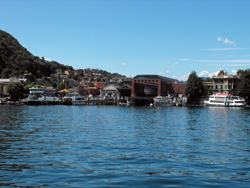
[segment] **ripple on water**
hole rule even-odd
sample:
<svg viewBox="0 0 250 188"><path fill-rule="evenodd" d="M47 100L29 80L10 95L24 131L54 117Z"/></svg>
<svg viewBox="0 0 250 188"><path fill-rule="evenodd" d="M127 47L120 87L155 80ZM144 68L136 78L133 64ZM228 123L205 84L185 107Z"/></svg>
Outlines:
<svg viewBox="0 0 250 188"><path fill-rule="evenodd" d="M250 110L246 108L165 108L131 107L97 106L0 106L0 129L0 168L3 173L0 177L0 186L38 186L61 187L129 187L189 187L200 186L212 187L216 186L237 187L248 187L250 175L249 171L250 133Z"/></svg>

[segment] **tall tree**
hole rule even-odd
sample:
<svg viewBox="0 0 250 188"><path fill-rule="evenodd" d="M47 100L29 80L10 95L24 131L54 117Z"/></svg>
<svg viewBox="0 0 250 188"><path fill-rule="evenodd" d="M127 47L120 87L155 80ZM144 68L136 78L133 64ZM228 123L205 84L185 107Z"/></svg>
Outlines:
<svg viewBox="0 0 250 188"><path fill-rule="evenodd" d="M189 105L190 104L198 104L205 90L202 82L202 78L198 77L195 71L193 71L189 76L189 77L186 84L185 90L185 94L187 97Z"/></svg>
<svg viewBox="0 0 250 188"><path fill-rule="evenodd" d="M240 77L239 82L239 87L237 91L238 95L245 98L245 99L248 105L249 103L250 105L250 69L245 69L247 70L238 70L237 73Z"/></svg>

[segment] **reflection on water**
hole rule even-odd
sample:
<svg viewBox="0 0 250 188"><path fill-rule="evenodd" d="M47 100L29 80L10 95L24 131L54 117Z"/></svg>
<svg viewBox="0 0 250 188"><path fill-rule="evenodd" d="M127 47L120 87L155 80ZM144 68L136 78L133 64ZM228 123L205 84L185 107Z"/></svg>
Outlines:
<svg viewBox="0 0 250 188"><path fill-rule="evenodd" d="M163 187L191 187L195 186L208 187L220 186L231 187L248 187L250 178L250 158L250 108L187 108L176 107L166 108L132 107L96 106L0 106L0 129L0 185L8 187L12 186L23 187L30 186L69 187Z"/></svg>

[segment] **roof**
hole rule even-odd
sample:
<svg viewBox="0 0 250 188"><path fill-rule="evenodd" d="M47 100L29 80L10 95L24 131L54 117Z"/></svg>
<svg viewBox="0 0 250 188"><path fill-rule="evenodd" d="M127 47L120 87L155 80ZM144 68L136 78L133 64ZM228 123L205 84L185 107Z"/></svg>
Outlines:
<svg viewBox="0 0 250 188"><path fill-rule="evenodd" d="M66 93L71 92L72 89L67 90L69 89L64 89L57 92L62 93Z"/></svg>
<svg viewBox="0 0 250 188"><path fill-rule="evenodd" d="M213 84L215 82L203 82L203 84Z"/></svg>
<svg viewBox="0 0 250 188"><path fill-rule="evenodd" d="M165 80L169 82L173 83L177 81L178 81L178 80L162 76L156 75L138 75L133 78L134 79L158 79Z"/></svg>
<svg viewBox="0 0 250 188"><path fill-rule="evenodd" d="M236 75L223 75L221 76L213 76L212 79L237 79L240 77Z"/></svg>

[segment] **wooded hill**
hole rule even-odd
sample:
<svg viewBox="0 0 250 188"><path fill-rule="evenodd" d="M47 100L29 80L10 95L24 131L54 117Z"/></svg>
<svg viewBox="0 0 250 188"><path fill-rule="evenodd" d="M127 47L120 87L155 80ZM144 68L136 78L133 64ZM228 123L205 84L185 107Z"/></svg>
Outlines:
<svg viewBox="0 0 250 188"><path fill-rule="evenodd" d="M6 32L0 30L0 77L3 78L8 78L14 76L23 76L24 73L32 73L32 75L36 78L40 78L44 76L49 76L54 73L55 73L57 69L67 70L68 69L74 69L70 66L66 66L54 61L47 61L31 54L28 50L21 45L19 43L16 39Z"/></svg>
<svg viewBox="0 0 250 188"><path fill-rule="evenodd" d="M22 77L26 73L31 73L33 79L37 78L48 77L52 74L55 74L57 71L57 69L61 69L62 71L67 70L73 70L72 66L63 65L55 61L47 61L43 58L40 58L31 54L31 53L18 42L18 40L8 33L4 31L0 30L0 78L7 78L15 76L18 77ZM116 73L113 74L106 71L100 70L100 72L103 76L114 77L123 76ZM83 76L82 74L77 76Z"/></svg>

